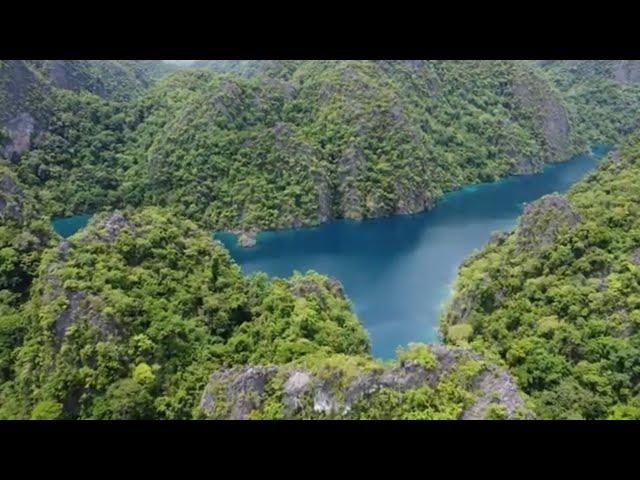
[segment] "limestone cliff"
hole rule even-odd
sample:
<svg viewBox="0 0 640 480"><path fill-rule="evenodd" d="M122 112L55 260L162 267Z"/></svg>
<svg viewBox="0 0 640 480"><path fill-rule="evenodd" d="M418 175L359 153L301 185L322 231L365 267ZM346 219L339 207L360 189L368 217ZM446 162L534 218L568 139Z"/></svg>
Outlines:
<svg viewBox="0 0 640 480"><path fill-rule="evenodd" d="M479 355L467 349L438 346L412 345L413 351L422 351L420 356L403 358L393 366L357 357L324 359L307 364L301 363L279 366L247 366L220 370L213 373L201 399L200 407L204 417L222 419L279 418L284 419L360 419L443 418L471 420L499 417L507 419L532 417L512 377L503 369L483 361Z"/></svg>

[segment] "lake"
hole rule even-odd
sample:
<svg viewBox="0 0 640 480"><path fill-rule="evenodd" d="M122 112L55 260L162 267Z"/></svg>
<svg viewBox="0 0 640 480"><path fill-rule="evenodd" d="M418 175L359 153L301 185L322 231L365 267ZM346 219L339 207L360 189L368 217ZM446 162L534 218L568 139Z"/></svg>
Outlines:
<svg viewBox="0 0 640 480"><path fill-rule="evenodd" d="M608 149L604 146L595 146L592 155L580 155L566 162L549 165L539 174L509 177L493 183L471 185L445 195L432 210L419 214L360 221L338 220L317 227L265 232L258 235L256 247L247 249L236 246L236 235L226 233L215 235L227 248L245 273L263 271L271 276L288 277L295 271L313 270L337 278L342 283L355 311L370 334L373 355L383 358L393 358L398 347L414 341L439 342L437 327L443 305L449 299L458 268L465 258L488 241L493 231L513 230L525 204L552 192L563 193L596 166Z"/></svg>
<svg viewBox="0 0 640 480"><path fill-rule="evenodd" d="M256 246L248 249L237 247L235 234L217 233L214 237L223 242L245 273L263 271L271 276L288 277L295 271L313 270L339 279L353 304L354 310L369 332L374 356L392 359L397 348L414 341L438 342L438 321L443 306L450 296L452 284L463 260L486 243L493 232L513 229L525 203L552 192L565 192L588 172L595 168L609 148L605 146L594 146L591 154L577 156L566 162L549 165L539 174L509 177L493 183L471 185L445 195L432 210L415 215L399 216L362 221L338 220L316 227L264 232L258 235ZM54 229L63 236L69 236L86 224L90 215L53 220Z"/></svg>

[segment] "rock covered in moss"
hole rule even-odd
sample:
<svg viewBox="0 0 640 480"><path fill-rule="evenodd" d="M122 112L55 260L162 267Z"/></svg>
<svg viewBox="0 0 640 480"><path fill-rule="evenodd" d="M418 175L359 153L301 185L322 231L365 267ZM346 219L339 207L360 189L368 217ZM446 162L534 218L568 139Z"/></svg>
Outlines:
<svg viewBox="0 0 640 480"><path fill-rule="evenodd" d="M219 370L212 374L202 396L200 407L204 417L223 419L277 418L282 419L310 419L420 418L483 419L496 410L502 412L504 418L531 418L514 380L505 370L483 361L478 354L466 349L441 346L413 345L401 355L400 360L393 365L387 365L362 357L337 357L310 360L279 366L243 366ZM428 400L415 400L423 394Z"/></svg>
<svg viewBox="0 0 640 480"><path fill-rule="evenodd" d="M257 242L256 241L255 232L242 232L238 237L238 246L245 248L250 248L255 246Z"/></svg>
<svg viewBox="0 0 640 480"><path fill-rule="evenodd" d="M534 251L552 244L559 232L563 229L568 229L576 225L581 218L567 198L558 194L551 194L542 197L538 200L527 205L520 219L517 234L517 246L522 251Z"/></svg>

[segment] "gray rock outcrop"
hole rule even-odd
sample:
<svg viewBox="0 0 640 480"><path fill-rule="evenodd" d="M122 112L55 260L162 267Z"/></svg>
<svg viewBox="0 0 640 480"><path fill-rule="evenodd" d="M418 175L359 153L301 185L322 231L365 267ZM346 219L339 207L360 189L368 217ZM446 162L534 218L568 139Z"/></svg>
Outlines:
<svg viewBox="0 0 640 480"><path fill-rule="evenodd" d="M250 248L255 246L257 242L256 241L255 232L242 232L238 237L238 246L245 248Z"/></svg>
<svg viewBox="0 0 640 480"><path fill-rule="evenodd" d="M534 251L552 244L561 230L571 228L580 222L581 217L575 210L569 200L563 196L556 194L551 194L543 197L525 206L524 212L520 219L516 238L519 251Z"/></svg>
<svg viewBox="0 0 640 480"><path fill-rule="evenodd" d="M387 389L404 392L427 385L435 389L439 382L453 372L463 360L480 360L480 355L468 349L431 345L430 349L435 354L436 364L430 368L417 360L407 360L396 366L373 368L361 368L345 377L343 372L336 368L320 374L298 366L246 366L219 370L212 374L201 399L200 407L206 418L249 419L253 411L260 410L267 398L270 382L281 386L280 400L283 419L309 418L331 418L344 419L353 418L352 411L356 405L360 408L380 391ZM460 418L467 420L486 418L491 405L500 406L506 419L521 418L532 418L517 388L515 380L502 368L488 364L473 377L471 389L476 399L462 411Z"/></svg>

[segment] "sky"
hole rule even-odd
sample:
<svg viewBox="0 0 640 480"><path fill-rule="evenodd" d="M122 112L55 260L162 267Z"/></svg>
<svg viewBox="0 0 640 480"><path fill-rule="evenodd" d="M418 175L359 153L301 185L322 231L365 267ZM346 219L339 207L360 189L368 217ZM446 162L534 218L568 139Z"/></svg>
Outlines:
<svg viewBox="0 0 640 480"><path fill-rule="evenodd" d="M188 66L192 64L195 60L163 60L166 62L182 66Z"/></svg>

